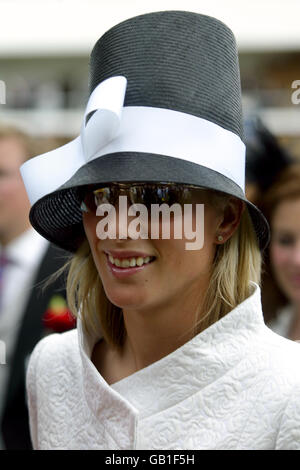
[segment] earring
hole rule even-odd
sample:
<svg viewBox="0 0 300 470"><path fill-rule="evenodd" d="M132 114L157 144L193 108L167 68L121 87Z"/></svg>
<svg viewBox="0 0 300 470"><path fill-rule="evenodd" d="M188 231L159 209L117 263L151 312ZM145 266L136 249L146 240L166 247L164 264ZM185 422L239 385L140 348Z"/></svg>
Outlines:
<svg viewBox="0 0 300 470"><path fill-rule="evenodd" d="M223 240L223 236L222 235L218 235L217 240L220 242L224 241Z"/></svg>

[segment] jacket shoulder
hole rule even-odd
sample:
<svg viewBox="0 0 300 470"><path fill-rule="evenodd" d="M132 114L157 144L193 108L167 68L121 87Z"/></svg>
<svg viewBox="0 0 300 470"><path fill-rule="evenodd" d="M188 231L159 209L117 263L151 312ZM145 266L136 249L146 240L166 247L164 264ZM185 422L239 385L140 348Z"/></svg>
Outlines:
<svg viewBox="0 0 300 470"><path fill-rule="evenodd" d="M67 332L51 334L45 337L37 343L30 356L28 364L26 377L27 389L32 387L32 385L41 380L45 373L48 378L53 374L57 376L59 369L69 368L78 364L79 356L79 350L77 334L77 330L74 329Z"/></svg>
<svg viewBox="0 0 300 470"><path fill-rule="evenodd" d="M269 327L265 325L264 332L264 336L267 345L271 347L272 353L275 353L276 356L282 354L284 362L288 358L292 360L292 362L294 358L296 363L300 358L300 342L290 340L280 335L276 332L272 331Z"/></svg>
<svg viewBox="0 0 300 470"><path fill-rule="evenodd" d="M276 450L300 450L300 382L293 387L290 393L289 398L286 403L282 416L279 430L276 441Z"/></svg>
<svg viewBox="0 0 300 470"><path fill-rule="evenodd" d="M279 378L281 377L287 379L292 385L299 384L300 386L300 370L299 366L300 360L300 343L285 338L274 332L265 325L262 332L259 336L259 339L254 348L252 353L257 359L261 363L261 367L268 370Z"/></svg>
<svg viewBox="0 0 300 470"><path fill-rule="evenodd" d="M29 413L30 431L33 448L38 450L39 446L39 421L45 424L49 421L51 413L49 405L53 405L54 409L64 410L64 400L68 393L69 388L78 382L80 371L80 356L77 335L77 329L59 334L52 334L39 341L35 347L30 357L26 375L26 385Z"/></svg>

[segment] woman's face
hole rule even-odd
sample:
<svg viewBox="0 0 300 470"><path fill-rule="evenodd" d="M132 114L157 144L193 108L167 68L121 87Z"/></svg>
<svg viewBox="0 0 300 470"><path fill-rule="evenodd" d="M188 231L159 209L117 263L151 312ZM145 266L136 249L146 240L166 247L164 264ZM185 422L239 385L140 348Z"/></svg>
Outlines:
<svg viewBox="0 0 300 470"><path fill-rule="evenodd" d="M282 291L291 302L300 305L300 197L299 199L282 201L276 208L271 221L271 227L272 237L270 247L271 264L274 272L275 277Z"/></svg>
<svg viewBox="0 0 300 470"><path fill-rule="evenodd" d="M204 244L200 250L187 250L185 244L192 240L180 239L131 239L132 238L118 239L120 228L117 216L116 227L117 238L102 240L97 237L96 231L97 223L102 219L91 212L83 214L83 221L85 230L91 249L94 261L102 281L107 296L112 303L124 309L146 310L179 304L190 296L196 297L207 288L210 276L210 272L215 253L218 228L222 221L223 215L203 200L198 203L204 203ZM116 265L124 263L131 266L124 267ZM128 216L128 223L132 219Z"/></svg>

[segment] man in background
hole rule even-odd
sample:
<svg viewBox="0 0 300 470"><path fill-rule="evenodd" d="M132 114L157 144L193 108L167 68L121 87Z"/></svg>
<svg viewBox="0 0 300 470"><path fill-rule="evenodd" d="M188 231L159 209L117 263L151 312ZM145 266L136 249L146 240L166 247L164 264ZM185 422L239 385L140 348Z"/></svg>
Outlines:
<svg viewBox="0 0 300 470"><path fill-rule="evenodd" d="M19 169L22 164L35 153L33 148L31 139L21 131L13 127L0 125L0 255L2 262L0 274L0 340L5 343L6 355L5 364L0 364L0 418L1 422L0 443L0 449L31 449L25 390L25 375L28 358L35 345L44 334L49 333L45 328L43 321L43 315L47 310L54 295L60 295L64 301L65 295L59 279L44 291L41 290L41 283L61 266L66 259L66 254L52 245L35 231L31 226L29 220L30 205Z"/></svg>

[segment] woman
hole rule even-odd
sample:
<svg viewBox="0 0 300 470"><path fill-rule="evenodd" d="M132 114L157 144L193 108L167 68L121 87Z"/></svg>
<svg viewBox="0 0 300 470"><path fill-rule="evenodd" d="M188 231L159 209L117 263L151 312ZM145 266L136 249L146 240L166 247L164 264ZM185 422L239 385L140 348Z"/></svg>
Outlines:
<svg viewBox="0 0 300 470"><path fill-rule="evenodd" d="M270 222L272 236L269 249L270 274L266 279L266 291L262 301L267 315L273 314L269 326L277 333L292 340L300 340L300 227L299 223L300 215L300 166L296 162L283 171L265 195L264 202L264 210Z"/></svg>
<svg viewBox="0 0 300 470"><path fill-rule="evenodd" d="M47 337L36 346L29 364L27 381L33 446L38 449L264 449L299 448L298 431L300 375L298 365L300 351L298 345L275 335L264 325L260 302L260 251L268 242L268 226L261 212L244 196L245 147L242 141L241 97L236 46L232 32L222 23L212 17L179 11L167 11L143 15L126 21L109 30L96 44L91 55L91 94L85 114L80 137L65 147L32 160L21 169L32 203L30 219L36 229L54 243L75 253L70 262L67 286L69 306L79 318L77 331ZM163 205L168 218L154 212Z"/></svg>
<svg viewBox="0 0 300 470"><path fill-rule="evenodd" d="M246 148L246 175L245 173L246 182L245 189L247 198L253 203L259 207L263 196L276 180L279 174L294 161L283 147L282 147L277 139L257 116L248 116L244 121L244 132Z"/></svg>

